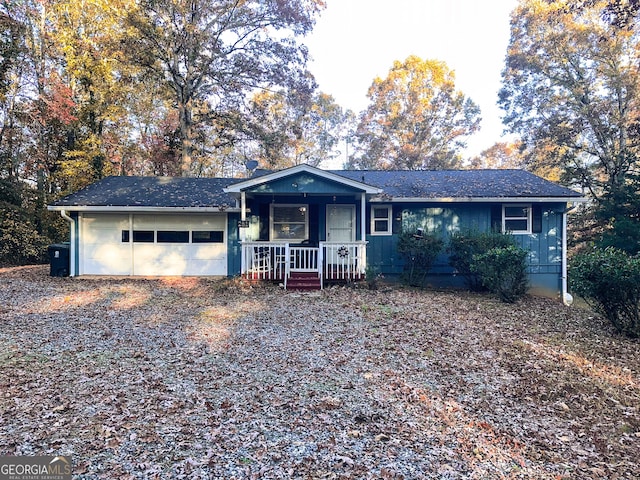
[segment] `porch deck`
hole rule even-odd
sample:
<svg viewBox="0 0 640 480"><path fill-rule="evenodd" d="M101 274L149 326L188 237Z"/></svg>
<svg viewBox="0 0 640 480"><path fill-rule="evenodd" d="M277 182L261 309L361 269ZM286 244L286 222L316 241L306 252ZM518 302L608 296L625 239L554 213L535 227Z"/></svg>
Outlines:
<svg viewBox="0 0 640 480"><path fill-rule="evenodd" d="M255 281L279 281L284 283L286 289L292 281L303 277L307 280L314 277L318 279L319 288L323 288L325 282L347 282L365 279L366 263L366 242L320 242L318 247L294 245L286 242L259 242L242 242L242 268L241 273L244 278Z"/></svg>

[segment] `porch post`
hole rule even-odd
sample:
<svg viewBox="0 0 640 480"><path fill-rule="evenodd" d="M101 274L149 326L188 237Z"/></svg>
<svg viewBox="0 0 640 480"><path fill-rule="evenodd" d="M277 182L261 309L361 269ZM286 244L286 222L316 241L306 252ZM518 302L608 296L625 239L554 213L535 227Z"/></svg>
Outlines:
<svg viewBox="0 0 640 480"><path fill-rule="evenodd" d="M362 258L361 273L366 272L367 263L366 252L366 193L362 191L361 196L361 245L358 247L361 248L361 260Z"/></svg>
<svg viewBox="0 0 640 480"><path fill-rule="evenodd" d="M242 190L241 195L241 221L245 222L246 218L246 192ZM246 229L244 228L240 228L240 239L243 243L246 239Z"/></svg>
<svg viewBox="0 0 640 480"><path fill-rule="evenodd" d="M366 195L363 191L363 193L361 193L361 241L365 242L366 238Z"/></svg>
<svg viewBox="0 0 640 480"><path fill-rule="evenodd" d="M246 228L239 228L240 232L239 233L241 256L241 275L247 274L248 269L248 260L245 246L246 234ZM241 221L246 221L246 195L245 191L241 191Z"/></svg>

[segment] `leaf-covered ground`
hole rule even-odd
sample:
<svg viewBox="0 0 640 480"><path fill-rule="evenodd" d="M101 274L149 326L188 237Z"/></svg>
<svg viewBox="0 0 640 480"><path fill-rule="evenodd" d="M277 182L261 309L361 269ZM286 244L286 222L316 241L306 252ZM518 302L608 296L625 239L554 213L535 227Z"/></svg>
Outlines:
<svg viewBox="0 0 640 480"><path fill-rule="evenodd" d="M186 278L157 280L61 279L48 277L46 266L0 270L0 455L71 455L76 478L353 479L638 478L640 450L640 342L619 337L587 310L565 307L555 300L528 298L513 306L502 304L490 297L462 292L438 292L388 288L376 291L353 288L334 288L314 293L285 292L275 287L247 286L237 282Z"/></svg>

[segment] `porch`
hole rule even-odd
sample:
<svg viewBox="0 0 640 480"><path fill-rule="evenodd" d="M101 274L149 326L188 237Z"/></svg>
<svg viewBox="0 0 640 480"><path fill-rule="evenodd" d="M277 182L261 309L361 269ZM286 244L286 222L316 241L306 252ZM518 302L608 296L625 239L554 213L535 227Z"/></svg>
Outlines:
<svg viewBox="0 0 640 480"><path fill-rule="evenodd" d="M262 281L278 281L283 283L285 288L303 285L307 288L311 288L315 285L322 290L326 282L348 282L361 280L365 279L366 263L366 241L340 242L319 242L318 247L286 242L260 241L243 241L241 245L241 273L244 279Z"/></svg>

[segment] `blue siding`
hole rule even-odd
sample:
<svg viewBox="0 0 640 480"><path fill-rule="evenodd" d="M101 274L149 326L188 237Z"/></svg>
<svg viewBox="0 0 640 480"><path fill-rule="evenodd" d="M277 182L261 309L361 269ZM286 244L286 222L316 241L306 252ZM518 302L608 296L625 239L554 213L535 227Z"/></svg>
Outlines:
<svg viewBox="0 0 640 480"><path fill-rule="evenodd" d="M403 262L397 251L398 235L374 236L368 234L367 239L368 243L367 248L367 262L368 266L375 268L376 272L382 273L384 275L398 275L402 273L403 267Z"/></svg>
<svg viewBox="0 0 640 480"><path fill-rule="evenodd" d="M530 235L515 235L516 242L522 248L529 251L529 278L532 289L554 292L560 292L561 288L562 260L562 210L566 207L562 204L544 206L542 217L542 232Z"/></svg>
<svg viewBox="0 0 640 480"><path fill-rule="evenodd" d="M355 231L356 239L360 239L361 216L360 211L360 200L352 195L318 196L309 195L305 197L285 195L268 195L266 196L257 196L249 201L248 205L251 210L249 218L251 225L247 232L247 239L265 241L269 240L269 220L270 204L305 204L309 206L309 240L313 244L326 240L326 207L332 205L355 205Z"/></svg>
<svg viewBox="0 0 640 480"><path fill-rule="evenodd" d="M402 209L402 228L422 228L426 231L440 233L445 240L452 234L457 232L470 230L487 231L490 229L490 216L491 210L489 205L483 204L470 204L444 207L440 205L414 206L404 206Z"/></svg>
<svg viewBox="0 0 640 480"><path fill-rule="evenodd" d="M228 276L233 276L240 275L241 271L241 249L239 239L239 228L238 228L240 217L240 213L228 213L228 224L227 247L228 248L227 261Z"/></svg>
<svg viewBox="0 0 640 480"><path fill-rule="evenodd" d="M419 228L442 235L446 245L451 234L468 230L489 231L491 224L491 204L477 204L444 206L440 205L406 205L394 206L394 217L398 220L394 226L393 235L383 236L368 235L368 264L376 268L380 273L393 277L402 273L403 261L397 253L398 235L402 230ZM542 232L529 235L514 235L517 244L529 252L529 276L532 289L554 295L561 290L562 253L562 212L565 204L547 204L542 207ZM437 258L432 270L433 276L432 283L444 286L462 284L461 279L452 278L453 270L448 263L448 254L444 252Z"/></svg>
<svg viewBox="0 0 640 480"><path fill-rule="evenodd" d="M380 273L391 278L399 276L403 270L403 261L397 251L398 235L402 230L421 228L441 235L446 245L452 234L471 230L489 231L492 224L492 211L498 205L487 203L457 204L419 204L393 204L393 235L370 235L370 204L367 204L365 223L367 227L367 263ZM562 250L562 212L566 205L562 203L542 205L542 232L528 235L514 235L517 244L529 252L529 274L532 289L542 293L555 294L561 290ZM357 195L316 196L274 195L257 196L250 200L251 213L249 217L251 226L246 232L251 240L268 240L269 203L304 203L310 205L310 241L314 243L325 240L326 206L334 203L356 205L356 239L360 239L360 202ZM444 250L437 259L432 272L431 284L442 286L463 286L463 279L453 275L453 270L448 263L448 254ZM234 275L240 272L240 255L238 225L239 214L229 214L229 274Z"/></svg>
<svg viewBox="0 0 640 480"><path fill-rule="evenodd" d="M246 190L248 193L287 194L295 194L304 193L328 195L353 193L358 191L350 187L324 178L307 173L300 173L300 174L288 176L271 182L259 185L254 188Z"/></svg>

